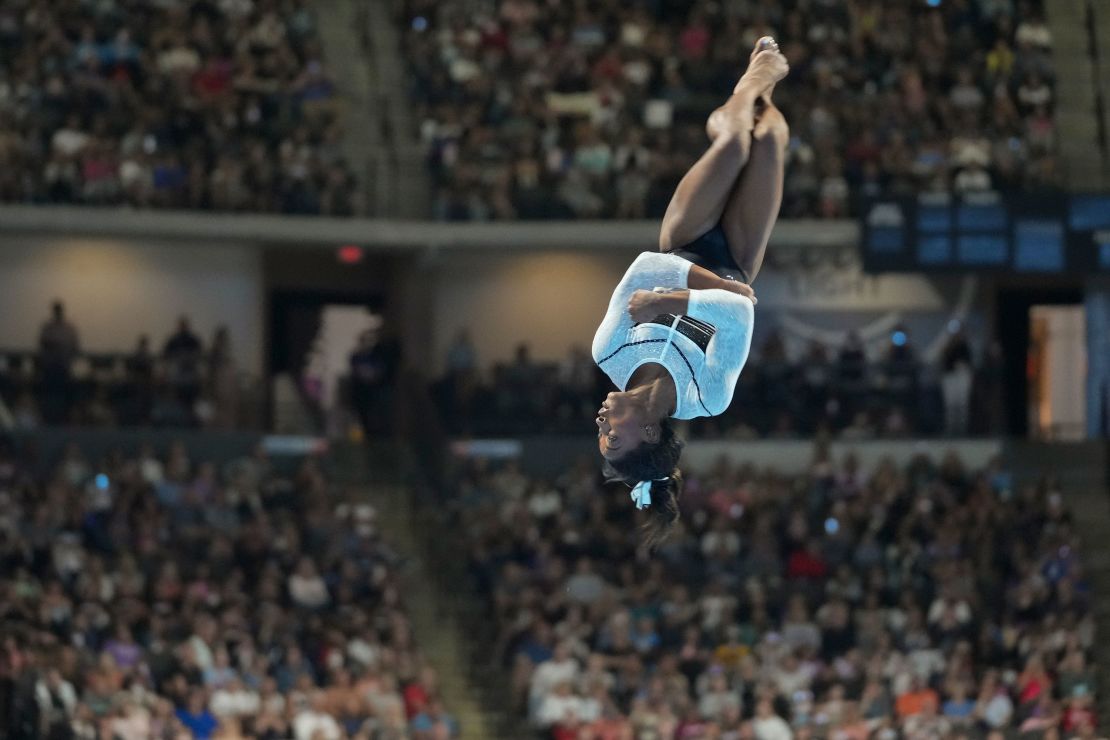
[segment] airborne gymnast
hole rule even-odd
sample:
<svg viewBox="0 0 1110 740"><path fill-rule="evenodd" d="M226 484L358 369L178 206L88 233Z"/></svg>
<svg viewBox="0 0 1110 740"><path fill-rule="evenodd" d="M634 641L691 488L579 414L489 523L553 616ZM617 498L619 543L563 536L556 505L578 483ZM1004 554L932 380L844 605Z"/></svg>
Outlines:
<svg viewBox="0 0 1110 740"><path fill-rule="evenodd" d="M631 486L635 506L652 511L645 529L649 546L662 541L677 522L682 481L678 463L682 447L670 420L719 415L727 409L751 345L755 297L750 285L760 268L782 199L785 155L789 134L785 118L772 102L773 87L786 76L789 66L774 40L767 36L758 40L747 69L727 101L709 117L706 128L711 145L679 183L663 218L658 251L643 253L632 263L614 292L591 346L594 360L620 390L608 394L597 414L598 441L608 479Z"/></svg>

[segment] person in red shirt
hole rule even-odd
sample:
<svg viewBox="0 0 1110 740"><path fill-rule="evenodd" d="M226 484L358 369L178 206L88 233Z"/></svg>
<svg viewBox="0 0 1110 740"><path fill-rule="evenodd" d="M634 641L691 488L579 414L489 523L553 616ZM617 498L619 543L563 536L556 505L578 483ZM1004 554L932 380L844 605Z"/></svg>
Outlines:
<svg viewBox="0 0 1110 740"><path fill-rule="evenodd" d="M1063 716L1062 727L1065 732L1072 733L1087 725L1093 728L1096 724L1096 719L1091 706L1090 695L1083 693L1070 698Z"/></svg>
<svg viewBox="0 0 1110 740"><path fill-rule="evenodd" d="M407 683L403 689L402 694L405 706L406 716L410 720L427 706L430 698L435 693L436 679L434 671L429 668L424 668L418 677Z"/></svg>
<svg viewBox="0 0 1110 740"><path fill-rule="evenodd" d="M575 740L632 740L633 736L631 726L626 719L620 716L615 711L609 716L604 716L585 726L581 727Z"/></svg>
<svg viewBox="0 0 1110 740"><path fill-rule="evenodd" d="M787 577L793 579L812 579L816 580L823 579L828 576L829 569L820 552L818 542L814 540L810 540L803 549L796 550L790 555L787 566Z"/></svg>
<svg viewBox="0 0 1110 740"><path fill-rule="evenodd" d="M896 702L896 711L898 716L903 719L919 714L930 708L934 713L940 704L937 693L915 677L909 691L899 696Z"/></svg>
<svg viewBox="0 0 1110 740"><path fill-rule="evenodd" d="M1023 671L1018 679L1019 701L1022 705L1030 704L1036 702L1043 693L1052 694L1052 681L1044 667L1043 662L1039 654L1034 654L1029 659Z"/></svg>
<svg viewBox="0 0 1110 740"><path fill-rule="evenodd" d="M582 730L586 729L581 723L577 717L571 715L550 728L550 736L551 740L579 740L582 736Z"/></svg>

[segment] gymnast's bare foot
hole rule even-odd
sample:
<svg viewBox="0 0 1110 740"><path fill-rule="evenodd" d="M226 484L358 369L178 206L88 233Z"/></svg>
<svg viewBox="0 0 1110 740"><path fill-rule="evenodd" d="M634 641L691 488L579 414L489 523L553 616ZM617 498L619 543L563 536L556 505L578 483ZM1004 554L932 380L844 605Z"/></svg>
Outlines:
<svg viewBox="0 0 1110 740"><path fill-rule="evenodd" d="M743 118L747 119L746 108L751 105L751 120L753 127L765 107L770 104L774 85L788 73L789 66L773 38L766 36L758 40L750 56L749 68L735 86L732 98L712 113L707 121L706 130L710 139L714 140L723 133L736 130L737 108L746 109Z"/></svg>
<svg viewBox="0 0 1110 740"><path fill-rule="evenodd" d="M734 88L734 94L754 93L755 97L764 97L769 102L775 84L785 78L789 71L789 64L779 49L777 42L769 35L758 40L750 57L749 67Z"/></svg>

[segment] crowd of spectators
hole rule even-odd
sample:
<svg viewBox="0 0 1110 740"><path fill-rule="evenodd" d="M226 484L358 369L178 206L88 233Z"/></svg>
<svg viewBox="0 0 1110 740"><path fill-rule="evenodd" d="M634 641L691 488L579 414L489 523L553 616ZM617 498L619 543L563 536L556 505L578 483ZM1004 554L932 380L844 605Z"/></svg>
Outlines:
<svg viewBox="0 0 1110 740"><path fill-rule="evenodd" d="M307 0L96 0L8 0L0 5L0 199L7 202L113 204L153 207L339 215L351 215L361 209L358 186L341 152L342 133L336 89L324 65L315 17Z"/></svg>
<svg viewBox="0 0 1110 740"><path fill-rule="evenodd" d="M821 433L849 439L939 436L997 435L1005 432L1004 359L1000 346L991 344L977 356L962 329L952 333L936 361L928 361L918 352L907 329L899 327L879 343L864 343L857 334L849 334L842 345L832 348L814 340L803 353L788 354L782 334L772 332L753 351L739 380L730 409L720 416L693 420L686 431L693 437L746 439L766 437L795 438ZM576 347L558 364L533 361L527 345L520 345L513 360L483 371L467 333L460 333L449 350L444 376L432 384L432 392L449 431L456 434L496 434L577 433L591 425L599 403L614 386L595 365L586 347Z"/></svg>
<svg viewBox="0 0 1110 740"><path fill-rule="evenodd" d="M528 476L514 462L460 461L455 475L457 531L468 542L471 571L500 634L497 654L512 673L515 707L546 740L738 740L949 738L1094 738L1093 619L1089 593L1070 515L1051 481L1016 487L1000 463L970 471L953 453L938 462L921 456L903 468L888 461L867 472L851 455L834 462L819 444L807 473L795 475L721 462L711 469L687 474L679 532L653 553L645 552L627 487L603 485L595 462L588 459L551 481Z"/></svg>
<svg viewBox="0 0 1110 740"><path fill-rule="evenodd" d="M678 180L706 147L705 120L732 90L758 37L774 35L791 65L791 75L776 89L774 99L791 125L783 216L841 218L854 213L860 200L879 193L957 192L1053 187L1061 181L1055 141L1052 41L1040 0L748 0L545 2L538 0L405 0L399 20L424 142L437 188L435 217L448 220L535 218L660 217Z"/></svg>
<svg viewBox="0 0 1110 740"><path fill-rule="evenodd" d="M28 431L43 425L122 426L146 425L180 427L201 425L216 428L239 427L244 415L241 382L232 351L228 328L220 326L207 347L184 315L158 351L146 334L139 337L132 353L89 353L82 350L79 331L67 315L63 303L55 302L50 317L41 328L37 352L0 351L0 425Z"/></svg>
<svg viewBox="0 0 1110 740"><path fill-rule="evenodd" d="M0 734L9 739L72 738L111 740L238 738L314 740L448 740L458 729L439 699L436 676L414 644L398 574L400 558L381 537L374 507L329 480L327 459L270 460L262 450L222 466L192 458L183 444L175 443L163 457L147 446L134 455L111 452L102 459L88 459L72 445L47 475L37 475L27 455L0 443Z"/></svg>

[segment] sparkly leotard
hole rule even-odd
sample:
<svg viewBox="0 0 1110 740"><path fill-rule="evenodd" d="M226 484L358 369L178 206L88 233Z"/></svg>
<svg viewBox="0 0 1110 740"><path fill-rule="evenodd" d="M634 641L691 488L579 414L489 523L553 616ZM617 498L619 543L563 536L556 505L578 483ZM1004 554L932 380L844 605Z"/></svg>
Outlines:
<svg viewBox="0 0 1110 740"><path fill-rule="evenodd" d="M754 320L754 308L751 300L732 292L719 289L689 291L688 313L684 316L663 315L644 323L634 323L628 312L628 300L636 290L687 289L687 276L692 262L673 255L652 252L642 254L634 261L613 293L607 312L593 340L593 359L619 388L624 390L636 369L648 362L660 364L672 375L679 398L673 418L685 419L722 414L731 402L736 382L749 354Z"/></svg>

